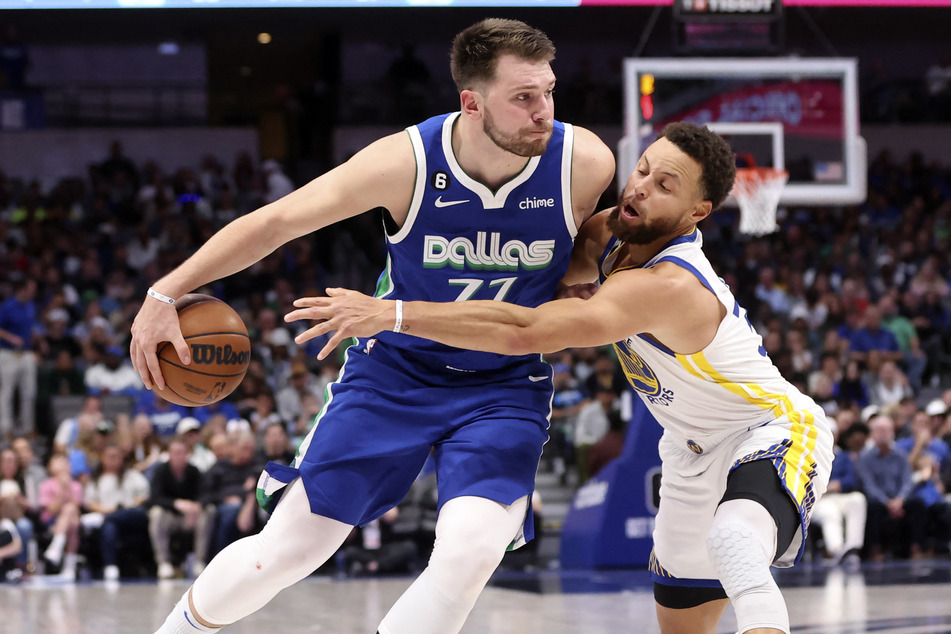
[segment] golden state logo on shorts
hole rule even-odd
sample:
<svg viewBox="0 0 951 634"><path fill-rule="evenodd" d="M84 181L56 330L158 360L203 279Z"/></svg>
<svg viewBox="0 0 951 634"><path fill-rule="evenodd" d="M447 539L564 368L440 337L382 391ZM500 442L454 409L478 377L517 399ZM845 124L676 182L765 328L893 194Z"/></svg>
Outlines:
<svg viewBox="0 0 951 634"><path fill-rule="evenodd" d="M634 389L649 396L658 396L661 392L659 380L643 359L626 345L613 344L626 377Z"/></svg>

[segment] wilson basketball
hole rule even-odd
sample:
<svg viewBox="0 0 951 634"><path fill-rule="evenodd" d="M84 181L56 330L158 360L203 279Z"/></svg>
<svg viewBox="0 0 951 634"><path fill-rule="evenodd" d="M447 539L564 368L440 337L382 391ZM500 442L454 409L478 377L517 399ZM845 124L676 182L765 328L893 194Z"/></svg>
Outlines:
<svg viewBox="0 0 951 634"><path fill-rule="evenodd" d="M189 365L182 364L174 347L170 342L162 342L157 349L160 368L166 383L165 390L155 389L156 393L172 403L187 406L199 406L214 403L228 396L242 381L248 368L250 359L250 341L246 326L238 313L226 303L212 296L194 293L185 295L175 303L183 335L190 349L191 361Z"/></svg>

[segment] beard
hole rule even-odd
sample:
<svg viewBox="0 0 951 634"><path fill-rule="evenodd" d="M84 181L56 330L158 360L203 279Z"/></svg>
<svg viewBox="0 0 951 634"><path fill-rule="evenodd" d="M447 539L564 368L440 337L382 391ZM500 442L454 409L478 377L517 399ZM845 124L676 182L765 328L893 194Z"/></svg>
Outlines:
<svg viewBox="0 0 951 634"><path fill-rule="evenodd" d="M552 125L549 121L531 129L510 134L503 132L496 126L490 113L486 110L483 122L483 130L490 140L498 147L517 156L528 158L541 155L545 152L552 133ZM523 133L536 131L537 130L544 130L548 133L542 138L525 139L520 137Z"/></svg>
<svg viewBox="0 0 951 634"><path fill-rule="evenodd" d="M666 236L670 236L677 231L679 223L678 219L659 219L649 223L645 222L635 227L627 226L620 218L622 204L619 202L609 215L606 225L613 235L626 243L636 245L648 245Z"/></svg>

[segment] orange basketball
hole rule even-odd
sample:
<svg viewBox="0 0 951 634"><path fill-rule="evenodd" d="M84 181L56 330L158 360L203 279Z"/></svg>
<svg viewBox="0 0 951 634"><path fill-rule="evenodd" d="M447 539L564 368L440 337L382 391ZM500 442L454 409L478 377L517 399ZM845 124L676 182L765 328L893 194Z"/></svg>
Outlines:
<svg viewBox="0 0 951 634"><path fill-rule="evenodd" d="M157 349L160 368L167 388L155 392L172 403L187 406L201 406L219 401L234 391L244 378L250 362L250 341L244 321L228 304L212 296L194 293L185 295L175 303L183 335L190 349L191 361L189 365L182 364L175 349L170 342L162 342Z"/></svg>

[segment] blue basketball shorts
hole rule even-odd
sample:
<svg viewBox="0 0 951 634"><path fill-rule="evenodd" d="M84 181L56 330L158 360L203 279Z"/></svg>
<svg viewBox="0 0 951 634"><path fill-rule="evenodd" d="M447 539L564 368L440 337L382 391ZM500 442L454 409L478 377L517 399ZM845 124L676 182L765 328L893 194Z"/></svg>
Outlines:
<svg viewBox="0 0 951 634"><path fill-rule="evenodd" d="M432 451L437 476L440 508L446 501L461 496L479 496L507 505L533 492L536 470L547 435L552 393L551 366L539 358L498 372L457 372L437 363L436 357L418 358L378 342L369 345L362 339L346 352L346 360L336 381L329 386L327 402L300 447L296 461L278 477L284 483L300 474L313 512L351 525L365 525L402 501ZM259 502L268 473L271 464L259 483ZM527 523L525 539L531 539L531 525ZM275 481L267 488L269 493L281 485Z"/></svg>

